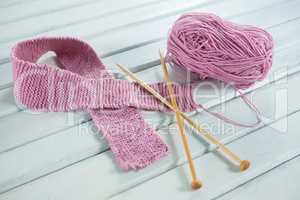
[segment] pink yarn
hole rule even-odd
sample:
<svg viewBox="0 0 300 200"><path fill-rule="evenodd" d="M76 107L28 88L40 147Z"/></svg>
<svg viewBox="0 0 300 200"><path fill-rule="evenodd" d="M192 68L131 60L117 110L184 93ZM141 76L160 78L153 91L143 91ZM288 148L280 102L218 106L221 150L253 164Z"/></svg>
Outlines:
<svg viewBox="0 0 300 200"><path fill-rule="evenodd" d="M264 79L272 64L273 41L271 35L262 29L256 27L244 25L238 25L222 19L214 14L200 13L189 13L181 16L174 24L170 32L167 44L167 59L170 64L185 68L197 75L202 79L209 78L220 80L231 85L236 89L244 89L249 87L257 81ZM216 117L221 119L226 122L239 126L246 127L253 127L261 122L260 114L257 108L239 91L244 102L256 113L257 122L253 124L243 124L232 120L218 113L212 112L200 105L202 109Z"/></svg>
<svg viewBox="0 0 300 200"><path fill-rule="evenodd" d="M201 78L211 78L223 81L240 89L244 89L253 85L256 81L264 79L272 64L272 59L273 41L271 35L262 29L253 26L239 25L233 23L222 19L214 14L198 13L183 14L175 23L169 35L167 46L167 53L168 61L181 67L186 68L195 73Z"/></svg>
<svg viewBox="0 0 300 200"><path fill-rule="evenodd" d="M92 48L86 43L78 39L72 38L51 38L38 38L31 40L20 42L14 47L11 54L11 58L13 65L13 73L15 82L14 87L14 91L16 99L22 105L37 111L65 111L89 109L103 109L108 108L113 109L129 107L133 107L148 110L154 110L168 112L168 108L136 83L132 83L126 80L115 79L106 71L105 67ZM174 89L179 106L182 111L187 112L194 110L199 106L193 101L192 92L194 86L190 84L182 85L177 84ZM59 63L63 65L63 69L54 68L46 64L40 64L36 63L38 58L48 51L55 51ZM167 90L166 83L154 83L150 85L168 100L169 96Z"/></svg>
<svg viewBox="0 0 300 200"><path fill-rule="evenodd" d="M14 93L17 101L28 108L35 110L54 111L87 110L91 116L96 126L106 139L120 167L125 170L144 168L167 154L168 150L167 146L150 126L145 121L137 108L162 111L168 111L168 109L155 98L137 84L124 80L118 80L111 76L105 68L93 49L86 43L80 40L72 38L61 38L52 37L48 38L38 38L18 43L13 49L11 55L11 60L13 65L14 85ZM185 111L195 110L199 106L193 101L192 94L193 85L176 85L175 91L177 99L181 109ZM55 51L58 62L62 65L62 69L54 68L47 64L40 64L36 63L39 57L49 51ZM159 83L150 85L155 89L164 97L168 98L167 86L163 83Z"/></svg>
<svg viewBox="0 0 300 200"><path fill-rule="evenodd" d="M11 55L15 83L14 92L17 101L27 107L35 110L54 111L66 111L82 109L89 112L96 126L104 135L121 168L126 170L143 168L165 155L169 149L151 127L146 123L137 109L167 111L169 110L151 95L136 84L123 80L114 79L106 70L104 66L92 48L86 43L80 40L72 38L39 38L18 43L14 48ZM252 26L242 26L231 23L211 14L190 13L182 16L175 23L168 39L167 58L169 62L188 69L197 74L202 78L211 78L224 81L240 89L246 88L265 77L271 66L273 44L271 36L263 30ZM177 100L182 111L191 111L200 107L193 101L192 94L193 85L176 85L175 90ZM49 51L54 51L64 69L55 69L46 64L36 64L38 57ZM150 85L168 99L167 87L164 83ZM241 126L251 127L254 125L245 125L235 122L220 115L209 111L200 105L203 109L227 122ZM246 97L242 96L246 103L258 114L257 110Z"/></svg>

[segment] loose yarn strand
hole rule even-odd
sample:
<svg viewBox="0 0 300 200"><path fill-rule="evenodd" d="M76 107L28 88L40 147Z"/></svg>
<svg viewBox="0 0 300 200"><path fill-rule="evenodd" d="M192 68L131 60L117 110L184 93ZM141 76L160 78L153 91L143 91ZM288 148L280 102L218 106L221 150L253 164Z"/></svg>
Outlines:
<svg viewBox="0 0 300 200"><path fill-rule="evenodd" d="M243 127L249 128L254 127L260 124L262 120L260 116L261 116L260 112L256 106L239 90L236 89L236 90L240 95L240 96L242 99L251 110L255 113L256 117L256 122L255 122L251 124L245 124L238 122L226 117L223 115L216 112L213 112L203 106L204 105L198 104L200 108L204 110L206 112L213 116L222 120L227 123L234 124L232 125Z"/></svg>

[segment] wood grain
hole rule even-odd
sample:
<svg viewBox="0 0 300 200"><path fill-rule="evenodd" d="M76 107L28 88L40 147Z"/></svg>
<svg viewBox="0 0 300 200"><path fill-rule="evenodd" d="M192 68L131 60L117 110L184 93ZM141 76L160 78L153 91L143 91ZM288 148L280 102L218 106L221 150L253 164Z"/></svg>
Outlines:
<svg viewBox="0 0 300 200"><path fill-rule="evenodd" d="M199 1L193 0L185 1L173 0L163 1L149 0L145 1L129 0L125 3L121 1L69 0L54 1L42 0L14 0L10 2L0 1L0 143L0 199L100 199L112 197L116 199L154 198L203 199L219 198L226 199L245 199L250 195L258 198L265 197L273 198L283 196L285 191L289 193L291 198L300 196L293 186L299 184L296 179L290 178L291 184L282 185L282 190L273 191L268 185L273 182L287 180L283 177L299 177L296 171L299 161L293 158L299 154L299 137L297 123L300 117L300 110L298 86L300 82L300 67L299 63L300 53L299 41L300 25L300 1L296 0L291 1L275 0L269 1L259 0L249 1L231 0L225 1L205 0ZM204 190L195 193L188 190L188 185L178 180L187 180L187 165L172 116L154 112L143 112L144 117L155 127L172 149L172 155L141 171L127 173L120 171L114 161L106 143L94 129L89 117L84 113L51 113L33 114L16 106L12 93L11 65L8 61L10 49L17 40L43 35L67 35L78 36L86 40L104 57L103 62L115 73L114 64L119 63L129 66L142 79L149 83L159 81L163 79L157 54L158 49L165 50L166 38L170 26L179 15L188 11L201 11L212 12L238 23L250 24L266 28L274 36L276 47L272 70L267 79L246 91L263 113L266 125L260 129L248 129L230 126L202 112L189 114L196 120L207 125L217 138L254 162L249 172L239 173L232 169L213 152L215 147L201 142L200 138L189 132L191 148L196 167L200 167L200 177L205 183ZM227 116L246 122L253 119L253 113L236 97L233 90L225 90L222 85L214 82L219 90L219 94L213 97L204 95L210 94L212 88L202 87L197 92L197 101L214 111L225 112ZM278 128L288 127L288 131L283 134L278 132ZM282 164L286 167L275 167L285 162L293 164ZM267 187L267 193L263 193L262 187Z"/></svg>

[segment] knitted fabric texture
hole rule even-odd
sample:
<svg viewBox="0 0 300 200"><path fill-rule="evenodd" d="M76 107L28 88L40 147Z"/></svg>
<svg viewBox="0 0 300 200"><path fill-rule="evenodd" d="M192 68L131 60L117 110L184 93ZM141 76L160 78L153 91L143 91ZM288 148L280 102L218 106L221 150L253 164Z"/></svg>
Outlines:
<svg viewBox="0 0 300 200"><path fill-rule="evenodd" d="M13 65L14 91L16 101L28 108L40 111L60 111L83 110L89 112L96 126L106 139L120 167L125 170L143 168L166 155L168 151L168 147L148 124L144 120L138 109L154 110L159 111L169 111L167 108L146 91L136 84L123 80L116 79L108 73L101 61L97 56L94 50L86 43L80 40L73 38L59 38L51 37L49 38L39 38L18 43L13 49L11 55L11 60ZM185 112L191 111L197 109L198 105L193 101L192 94L193 85L175 85L176 96L180 109ZM57 59L62 67L61 69L51 67L47 64L36 64L38 58L49 51L56 52ZM167 86L163 83L159 83L150 85L163 96L168 99Z"/></svg>

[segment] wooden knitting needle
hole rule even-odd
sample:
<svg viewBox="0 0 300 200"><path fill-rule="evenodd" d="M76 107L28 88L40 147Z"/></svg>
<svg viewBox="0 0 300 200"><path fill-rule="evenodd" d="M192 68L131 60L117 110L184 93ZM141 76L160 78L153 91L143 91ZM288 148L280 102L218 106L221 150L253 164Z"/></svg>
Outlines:
<svg viewBox="0 0 300 200"><path fill-rule="evenodd" d="M247 170L250 166L250 162L247 160L242 160L236 155L232 152L224 145L221 143L211 135L208 131L204 130L201 126L193 122L190 118L180 111L178 111L163 97L155 90L144 82L138 78L131 72L120 64L116 64L121 71L122 71L129 76L155 97L168 107L170 109L174 112L179 112L183 118L187 121L189 125L196 129L197 131L209 141L214 144L228 156L233 161L237 162L239 165L241 171Z"/></svg>
<svg viewBox="0 0 300 200"><path fill-rule="evenodd" d="M202 183L201 182L197 177L195 168L193 160L188 142L187 137L185 133L184 127L184 123L183 119L178 111L179 111L174 92L171 80L170 79L166 65L166 64L162 55L159 52L160 56L160 59L164 74L164 78L167 85L167 87L169 94L171 98L171 103L176 110L175 114L178 126L178 127L181 137L184 146L185 154L186 154L190 169L192 178L192 183L191 185L193 189L198 189L202 187Z"/></svg>

